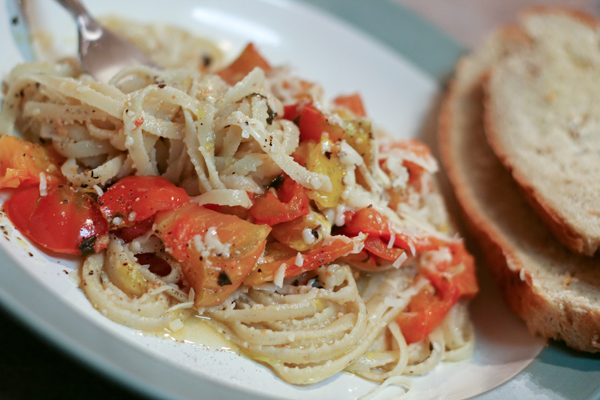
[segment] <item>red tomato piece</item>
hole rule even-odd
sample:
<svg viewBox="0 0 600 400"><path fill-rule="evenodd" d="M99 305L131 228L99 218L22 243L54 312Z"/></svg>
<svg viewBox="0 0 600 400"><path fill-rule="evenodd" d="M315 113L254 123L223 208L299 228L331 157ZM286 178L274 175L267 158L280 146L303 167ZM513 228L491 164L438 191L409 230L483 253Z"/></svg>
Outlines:
<svg viewBox="0 0 600 400"><path fill-rule="evenodd" d="M279 186L275 194L270 190L261 196L255 198L253 206L250 208L250 212L255 219L256 224L265 224L272 226L276 224L293 220L310 212L308 205L309 203L304 188L287 175L282 175L275 179L275 186Z"/></svg>
<svg viewBox="0 0 600 400"><path fill-rule="evenodd" d="M264 57L257 50L253 43L249 43L235 61L226 68L217 73L222 79L230 85L234 85L241 80L256 67L262 68L265 73L270 71L271 67Z"/></svg>
<svg viewBox="0 0 600 400"><path fill-rule="evenodd" d="M310 250L302 253L302 266L296 265L297 252L277 242L274 246L276 248L266 252L265 257L268 261L260 265L248 275L244 282L247 285L257 285L264 282L273 281L276 272L285 262L286 266L285 278L296 276L332 262L351 253L355 246L355 242L339 237L333 237L333 240L326 244L322 242Z"/></svg>
<svg viewBox="0 0 600 400"><path fill-rule="evenodd" d="M354 213L350 212L346 212L346 222L343 228L338 232L352 237L357 235L361 232L366 234L370 237L378 237L382 239L384 243L388 243L392 236L392 230L388 219L377 211L372 207L366 207ZM395 230L393 232L395 239L393 245L412 254L413 249L417 252L435 250L448 243L448 241L435 237L423 235L419 236L402 232Z"/></svg>
<svg viewBox="0 0 600 400"><path fill-rule="evenodd" d="M128 243L137 238L143 235L151 229L153 225L155 217L153 216L145 220L137 222L134 225L117 229L112 232L119 238Z"/></svg>
<svg viewBox="0 0 600 400"><path fill-rule="evenodd" d="M380 268L375 257L368 251L364 249L356 254L350 254L344 257L343 256L343 260L352 266L352 267L362 271L378 271Z"/></svg>
<svg viewBox="0 0 600 400"><path fill-rule="evenodd" d="M333 104L343 107L352 112L356 118L362 118L366 117L366 113L363 102L361 96L357 93L349 95L341 95L337 97L333 100Z"/></svg>
<svg viewBox="0 0 600 400"><path fill-rule="evenodd" d="M428 159L433 157L430 148L425 144L415 139L408 139L396 141L392 143L390 148L392 149L396 148L408 151L414 154L423 159ZM390 146L390 144L386 144L386 146Z"/></svg>
<svg viewBox="0 0 600 400"><path fill-rule="evenodd" d="M297 123L296 119L300 116L305 105L309 104L311 103L299 103L295 104L289 105L284 106L284 112L283 119L284 119Z"/></svg>
<svg viewBox="0 0 600 400"><path fill-rule="evenodd" d="M473 258L467 251L462 243L450 247L452 254L452 261L439 264L435 270L423 269L420 273L429 279L430 283L425 286L414 296L404 312L400 313L396 319L408 344L415 343L425 338L440 324L451 308L462 297L471 298L478 292Z"/></svg>
<svg viewBox="0 0 600 400"><path fill-rule="evenodd" d="M307 141L320 142L323 133L327 133L331 141L336 142L345 139L345 132L343 128L337 124L329 120L326 115L309 103L298 103L300 104L284 107L284 118L293 121L298 125L300 132L300 141L303 142Z"/></svg>
<svg viewBox="0 0 600 400"><path fill-rule="evenodd" d="M406 251L397 247L393 247L389 248L387 243L382 240L381 237L372 236L368 236L364 243L364 249L370 252L371 254L388 261L394 261L402 255Z"/></svg>
<svg viewBox="0 0 600 400"><path fill-rule="evenodd" d="M442 321L447 313L453 305L449 296L444 296L440 294L436 294L436 290L432 285L428 284L414 296L404 312L397 317L397 321L405 338L407 344L415 343L420 341L429 335Z"/></svg>
<svg viewBox="0 0 600 400"><path fill-rule="evenodd" d="M42 147L41 145L29 142L13 136L9 136L5 135L0 138L0 188L14 188L22 186L40 185L40 173L44 173L47 181L47 186L58 185L56 184L67 183L59 169L59 164L65 159L59 155L50 147Z"/></svg>
<svg viewBox="0 0 600 400"><path fill-rule="evenodd" d="M222 302L239 287L264 251L267 237L271 228L265 225L256 225L232 215L220 213L194 203L189 203L180 208L158 213L155 222L159 236L163 241L168 252L180 262L185 279L195 292L195 305L199 307L216 305Z"/></svg>
<svg viewBox="0 0 600 400"><path fill-rule="evenodd" d="M185 190L176 186L164 178L156 176L126 176L110 187L99 199L100 209L111 225L111 229L131 226L140 221L144 221L160 211L169 210L182 206L190 201L189 196ZM121 220L115 221L116 217Z"/></svg>
<svg viewBox="0 0 600 400"><path fill-rule="evenodd" d="M367 207L355 212L345 212L345 224L342 229L343 233L349 236L355 236L362 232L370 236L390 238L391 234L388 219L383 216L372 207Z"/></svg>
<svg viewBox="0 0 600 400"><path fill-rule="evenodd" d="M89 196L68 186L59 185L51 187L45 196L41 196L38 187L27 187L17 190L4 206L6 213L18 230L40 246L59 253L79 255L89 255L102 250L108 245L108 224L99 209L95 201Z"/></svg>

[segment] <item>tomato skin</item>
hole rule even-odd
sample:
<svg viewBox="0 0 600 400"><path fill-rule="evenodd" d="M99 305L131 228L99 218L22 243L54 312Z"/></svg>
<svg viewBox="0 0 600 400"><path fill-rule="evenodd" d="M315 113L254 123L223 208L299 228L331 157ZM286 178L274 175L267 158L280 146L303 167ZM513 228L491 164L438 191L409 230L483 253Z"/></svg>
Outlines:
<svg viewBox="0 0 600 400"><path fill-rule="evenodd" d="M280 187L276 191L276 196L270 189L261 196L255 198L253 206L250 208L250 212L255 219L256 224L266 224L270 226L281 223L291 221L299 217L309 214L308 199L304 188L287 175L283 175L283 181Z"/></svg>
<svg viewBox="0 0 600 400"><path fill-rule="evenodd" d="M405 338L407 344L415 343L420 341L427 337L442 321L453 304L449 297L443 297L436 294L436 289L431 285L427 283L417 294L413 296L406 310L397 317L397 321Z"/></svg>
<svg viewBox="0 0 600 400"><path fill-rule="evenodd" d="M341 95L337 97L333 100L333 104L339 106L343 107L347 109L353 113L356 118L366 118L366 113L365 108L361 96L357 93L347 95Z"/></svg>
<svg viewBox="0 0 600 400"><path fill-rule="evenodd" d="M391 144L385 144L388 146L387 150L394 149L399 149L407 151L415 155L424 160L433 158L430 148L427 145L415 139L407 139L403 140L396 141Z"/></svg>
<svg viewBox="0 0 600 400"><path fill-rule="evenodd" d="M168 252L180 262L185 279L195 292L195 306L200 307L210 306L219 304L238 288L264 252L267 237L272 229L266 225L256 225L232 215L220 213L194 203L190 203L177 209L159 212L156 217L155 224L159 236L163 241ZM221 244L224 244L228 254L218 249L211 249L206 239L210 228L214 228L211 232ZM205 252L198 248L194 239L197 235L208 248Z"/></svg>
<svg viewBox="0 0 600 400"><path fill-rule="evenodd" d="M155 217L151 216L145 220L136 222L134 225L117 229L112 231L113 234L127 243L141 236L147 232L152 228L154 221Z"/></svg>
<svg viewBox="0 0 600 400"><path fill-rule="evenodd" d="M5 135L0 138L0 188L16 188L22 186L32 186L40 184L40 172L45 174L48 186L66 183L65 179L57 166L65 159L54 151L52 147L43 147L38 144L28 142L14 136L9 136Z"/></svg>
<svg viewBox="0 0 600 400"><path fill-rule="evenodd" d="M19 231L27 235L29 222L32 214L35 209L40 196L39 188L35 187L24 187L14 192L8 201L5 202L4 209L8 217Z"/></svg>
<svg viewBox="0 0 600 400"><path fill-rule="evenodd" d="M271 66L261 54L257 50L253 43L249 43L235 61L226 68L216 73L226 82L232 86L241 80L256 67L262 68L265 73L271 71Z"/></svg>
<svg viewBox="0 0 600 400"><path fill-rule="evenodd" d="M343 257L343 261L347 262L349 264L354 268L363 271L373 272L377 272L380 268L374 256L368 251L363 248L359 253L354 254L350 254Z"/></svg>
<svg viewBox="0 0 600 400"><path fill-rule="evenodd" d="M182 206L190 201L189 196L185 190L176 186L164 178L156 176L126 176L113 185L99 198L100 210L109 222L112 229L132 226L138 222L146 220L160 211L173 209ZM118 225L114 221L116 216L122 219Z"/></svg>
<svg viewBox="0 0 600 400"><path fill-rule="evenodd" d="M5 203L4 208L9 218L19 231L44 248L63 254L86 255L103 250L108 242L108 224L95 202L90 196L64 185L50 187L45 196L41 196L38 187L25 187L17 190L13 196Z"/></svg>
<svg viewBox="0 0 600 400"><path fill-rule="evenodd" d="M309 141L320 142L323 133L327 133L331 141L336 142L345 139L345 133L343 128L335 123L330 121L325 115L310 103L300 103L295 105L285 107L283 118L294 122L298 125L300 132L300 141L303 142Z"/></svg>
<svg viewBox="0 0 600 400"><path fill-rule="evenodd" d="M251 272L244 281L244 284L253 286L264 282L273 281L276 272L285 262L286 266L285 277L287 278L296 276L332 262L351 253L354 249L356 242L334 236L328 243L319 242L316 246L306 252L301 253L303 261L301 267L295 263L298 252L278 242L271 244L274 248L268 249L265 258L272 258L268 262L261 264Z"/></svg>
<svg viewBox="0 0 600 400"><path fill-rule="evenodd" d="M367 207L355 212L346 212L346 225L338 232L352 237L357 235L361 232L367 234L371 237L379 237L387 244L391 238L393 233L395 238L394 242L394 246L411 253L413 249L417 252L436 250L450 242L434 237L417 236L403 232L393 231L387 218L381 214L372 207Z"/></svg>
<svg viewBox="0 0 600 400"><path fill-rule="evenodd" d="M399 258L403 254L405 254L405 251L397 247L393 247L389 248L387 243L382 240L381 237L372 236L368 236L364 244L364 249L368 251L373 255L389 261L394 261Z"/></svg>
<svg viewBox="0 0 600 400"><path fill-rule="evenodd" d="M413 298L405 310L397 316L397 321L408 344L418 342L426 337L440 324L454 304L461 298L471 298L479 291L475 275L474 259L466 250L463 243L451 245L452 261L438 264L435 270L425 268L421 270L420 274L429 279L430 283L424 286Z"/></svg>

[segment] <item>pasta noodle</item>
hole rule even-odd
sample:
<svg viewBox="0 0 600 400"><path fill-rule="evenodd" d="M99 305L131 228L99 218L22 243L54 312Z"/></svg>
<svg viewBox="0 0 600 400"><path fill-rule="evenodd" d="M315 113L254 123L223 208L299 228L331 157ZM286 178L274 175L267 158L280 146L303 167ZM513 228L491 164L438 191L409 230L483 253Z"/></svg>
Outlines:
<svg viewBox="0 0 600 400"><path fill-rule="evenodd" d="M425 146L413 140L398 142L373 129L354 96L342 97L326 103L318 86L293 76L287 67L274 68L260 60L233 82L228 79L240 66L223 69L217 46L175 28L142 26L113 18L106 20L110 27L128 36L167 68L129 67L118 73L108 84L95 81L70 60L57 64L29 63L16 66L9 76L0 117L0 135L19 135L33 142L47 145L60 161L40 175L49 189L61 178L70 189L100 201L118 190L124 176L161 176L192 197L186 209L220 215L214 224L201 229L186 221L187 230L197 229L180 250L177 241L169 239L175 211L159 211L146 229L126 240L122 231L138 222L140 208L106 217L112 233L103 242L94 235L92 255L87 256L80 270L81 288L94 307L114 322L145 331L178 330L192 314L204 315L247 356L270 367L284 381L297 385L312 384L344 370L373 381L411 387L410 381L398 376L425 374L441 362L469 358L475 345L465 299L476 293L472 260L452 231L432 175L438 167ZM220 218L238 221L230 233L223 230ZM240 232L261 225L260 232L241 239ZM260 201L267 202L267 215L255 210ZM213 269L218 289L208 288ZM83 254L89 250L85 242L77 244ZM245 273L239 270L254 259ZM425 315L435 315L438 320L431 322ZM52 196L50 189L39 196Z"/></svg>

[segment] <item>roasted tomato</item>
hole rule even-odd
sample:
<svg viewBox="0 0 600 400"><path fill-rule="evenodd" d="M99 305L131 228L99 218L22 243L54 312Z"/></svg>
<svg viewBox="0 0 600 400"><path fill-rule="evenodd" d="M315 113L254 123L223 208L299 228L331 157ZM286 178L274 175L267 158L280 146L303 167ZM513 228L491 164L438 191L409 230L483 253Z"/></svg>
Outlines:
<svg viewBox="0 0 600 400"><path fill-rule="evenodd" d="M257 224L267 224L271 226L281 223L293 220L310 212L308 205L308 200L304 188L287 175L280 175L274 182L273 187L261 196L255 198L253 206L250 208L250 212L255 219Z"/></svg>
<svg viewBox="0 0 600 400"><path fill-rule="evenodd" d="M345 237L334 237L326 243L322 241L305 253L300 253L278 242L270 243L263 258L267 261L258 265L248 276L244 282L247 285L256 285L264 282L273 281L276 273L285 263L285 278L293 277L305 272L313 270L323 265L329 264L337 259L352 253L357 243Z"/></svg>
<svg viewBox="0 0 600 400"><path fill-rule="evenodd" d="M18 189L4 205L6 213L17 229L36 243L45 248L59 253L79 255L87 255L99 252L107 246L108 240L108 223L101 213L95 200L82 192L65 185L50 187L46 195L41 196L38 187L26 187Z"/></svg>
<svg viewBox="0 0 600 400"><path fill-rule="evenodd" d="M355 118L362 118L366 117L366 113L361 96L357 93L349 95L341 95L337 97L332 101L334 105L343 107L351 112Z"/></svg>
<svg viewBox="0 0 600 400"><path fill-rule="evenodd" d="M50 147L44 147L38 144L28 142L13 136L2 136L0 139L0 188L16 188L22 186L40 185L41 175L43 173L47 182L47 186L58 185L56 184L67 183L59 169L59 165L64 159L59 155Z"/></svg>
<svg viewBox="0 0 600 400"><path fill-rule="evenodd" d="M423 268L420 273L431 282L424 286L413 298L405 310L397 316L397 321L407 342L412 343L418 342L426 337L440 324L451 308L460 298L469 298L474 296L478 291L474 268L474 259L466 250L463 244L450 245L451 260L437 264L436 268Z"/></svg>
<svg viewBox="0 0 600 400"><path fill-rule="evenodd" d="M111 229L129 227L154 216L157 212L177 208L189 202L190 198L185 190L176 186L164 178L156 176L126 176L110 187L98 200L101 211L111 225Z"/></svg>
<svg viewBox="0 0 600 400"><path fill-rule="evenodd" d="M194 203L190 203L180 208L157 213L155 223L159 237L163 240L166 250L181 263L185 279L195 292L195 306L201 307L219 304L238 288L264 252L266 239L271 229L268 225L256 225L232 215L223 214L198 205Z"/></svg>
<svg viewBox="0 0 600 400"><path fill-rule="evenodd" d="M392 230L388 218L377 211L372 207L366 207L354 213L349 211L346 215L346 222L343 228L338 232L350 236L355 236L362 232L372 237L378 237L382 239L384 243L388 243L394 235L394 246L410 253L435 250L450 242L436 237Z"/></svg>
<svg viewBox="0 0 600 400"><path fill-rule="evenodd" d="M266 73L270 71L271 67L264 57L259 53L253 43L249 43L235 61L226 68L217 73L222 79L230 85L233 85L240 81L256 67L261 68Z"/></svg>
<svg viewBox="0 0 600 400"><path fill-rule="evenodd" d="M272 227L271 235L279 242L298 251L305 251L317 245L326 235L329 236L331 232L331 223L319 213L315 212L311 212L310 214L297 218L291 221L278 224Z"/></svg>
<svg viewBox="0 0 600 400"><path fill-rule="evenodd" d="M394 246L390 247L389 242L387 243L382 240L381 237L373 236L368 236L364 244L364 249L368 251L373 255L385 260L391 261L395 261L404 254L405 254L405 250L399 248Z"/></svg>
<svg viewBox="0 0 600 400"><path fill-rule="evenodd" d="M116 229L112 231L113 234L127 243L143 235L151 229L153 225L154 221L154 216L150 217L145 220L136 222L134 225Z"/></svg>
<svg viewBox="0 0 600 400"><path fill-rule="evenodd" d="M310 103L301 103L284 107L284 114L283 118L294 122L298 125L300 132L300 141L303 142L307 141L320 142L323 133L326 133L331 141L335 142L345 139L345 133L343 128L331 120Z"/></svg>

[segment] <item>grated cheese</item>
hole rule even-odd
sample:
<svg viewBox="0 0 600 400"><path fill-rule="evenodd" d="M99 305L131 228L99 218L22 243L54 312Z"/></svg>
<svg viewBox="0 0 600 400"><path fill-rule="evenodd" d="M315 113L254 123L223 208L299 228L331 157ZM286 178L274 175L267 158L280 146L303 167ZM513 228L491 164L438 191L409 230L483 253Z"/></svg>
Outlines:
<svg viewBox="0 0 600 400"><path fill-rule="evenodd" d="M409 241L408 244L409 247L411 252L411 255L414 256L416 255L416 251L415 247L413 243Z"/></svg>
<svg viewBox="0 0 600 400"><path fill-rule="evenodd" d="M224 258L230 258L230 251L231 243L221 243L218 237L216 227L209 227L204 237L200 234L195 235L192 240L197 251L201 253L204 257L208 257L211 253Z"/></svg>
<svg viewBox="0 0 600 400"><path fill-rule="evenodd" d="M179 318L170 322L169 325L170 330L174 332L179 330L183 328L184 326L183 322Z"/></svg>
<svg viewBox="0 0 600 400"><path fill-rule="evenodd" d="M392 231L389 242L388 241L387 248L390 249L394 246L395 240L395 233Z"/></svg>
<svg viewBox="0 0 600 400"><path fill-rule="evenodd" d="M302 267L303 265L303 256L299 251L295 259L295 265L299 267Z"/></svg>
<svg viewBox="0 0 600 400"><path fill-rule="evenodd" d="M401 267L404 262L408 259L408 257L406 253L402 253L393 263L392 266L397 269Z"/></svg>
<svg viewBox="0 0 600 400"><path fill-rule="evenodd" d="M45 175L44 172L40 172L39 176L40 178L40 182L39 186L40 196L46 196L47 194L47 180Z"/></svg>
<svg viewBox="0 0 600 400"><path fill-rule="evenodd" d="M302 237L305 243L310 245L310 244L314 243L316 239L315 238L310 228L307 228L302 231Z"/></svg>
<svg viewBox="0 0 600 400"><path fill-rule="evenodd" d="M283 281L285 276L287 264L283 263L277 270L274 275L274 284L279 287L283 287Z"/></svg>
<svg viewBox="0 0 600 400"><path fill-rule="evenodd" d="M104 193L102 189L97 185L94 185L93 188L95 190L99 197L101 197Z"/></svg>

